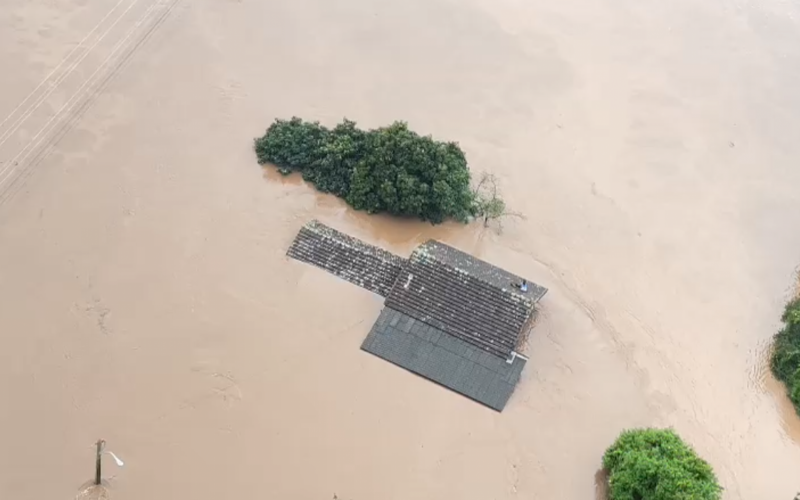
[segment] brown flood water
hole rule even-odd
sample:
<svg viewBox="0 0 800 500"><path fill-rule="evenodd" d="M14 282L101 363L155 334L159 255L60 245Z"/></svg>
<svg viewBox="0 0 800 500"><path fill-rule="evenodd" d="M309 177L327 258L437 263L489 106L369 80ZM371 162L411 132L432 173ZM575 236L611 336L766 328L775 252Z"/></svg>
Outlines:
<svg viewBox="0 0 800 500"><path fill-rule="evenodd" d="M70 500L93 474L93 443L100 437L127 462L123 469L105 468L113 500L193 498L404 499L595 499L601 454L622 429L633 426L673 426L715 466L728 499L791 499L800 488L800 423L767 371L767 350L800 257L800 146L795 135L800 126L800 7L784 1L529 0L295 0L7 1L0 15L0 162L0 498ZM506 412L496 414L358 350L382 303L369 293L283 256L298 228L312 217L403 254L427 238L441 239L550 287L528 347L529 367ZM333 123L345 116L371 127L402 118L423 133L461 142L475 171L488 170L500 177L508 204L528 218L507 223L502 233L476 225L429 225L364 216L294 180L258 170L250 143L274 118L294 115Z"/></svg>

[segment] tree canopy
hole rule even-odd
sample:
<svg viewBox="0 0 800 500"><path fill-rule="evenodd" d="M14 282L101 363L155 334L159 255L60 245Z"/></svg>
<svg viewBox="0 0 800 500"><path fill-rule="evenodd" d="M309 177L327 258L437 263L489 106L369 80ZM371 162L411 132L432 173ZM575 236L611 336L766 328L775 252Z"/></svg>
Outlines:
<svg viewBox="0 0 800 500"><path fill-rule="evenodd" d="M721 488L710 465L701 458L671 429L635 429L624 431L606 452L603 458L603 465L609 475L609 500L718 500L721 495Z"/></svg>
<svg viewBox="0 0 800 500"><path fill-rule="evenodd" d="M775 338L775 343L771 363L772 370L776 377L786 385L791 400L800 416L800 296L787 304L782 317L784 326Z"/></svg>
<svg viewBox="0 0 800 500"><path fill-rule="evenodd" d="M329 192L343 198L356 209L373 213L384 212L395 215L414 217L434 223L450 218L463 221L478 214L480 208L470 187L470 174L464 153L457 143L436 141L429 136L422 136L410 130L405 122L396 122L389 126L366 131L358 128L355 122L345 120L331 130L315 122L307 122L295 117L289 120L276 120L262 137L255 139L255 150L260 164L273 163L284 175L298 170L307 181L313 183L320 191Z"/></svg>

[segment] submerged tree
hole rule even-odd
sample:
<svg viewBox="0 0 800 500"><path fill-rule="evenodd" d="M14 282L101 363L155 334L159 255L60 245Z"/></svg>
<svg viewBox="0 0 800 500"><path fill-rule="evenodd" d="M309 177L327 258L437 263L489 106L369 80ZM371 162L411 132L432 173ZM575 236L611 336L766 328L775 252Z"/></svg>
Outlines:
<svg viewBox="0 0 800 500"><path fill-rule="evenodd" d="M634 429L623 432L616 441L606 452L603 458L603 465L608 474L609 500L719 500L721 496L721 488L711 466L705 461L673 431L668 429Z"/></svg>
<svg viewBox="0 0 800 500"><path fill-rule="evenodd" d="M373 213L386 212L395 215L409 215L436 223L448 218L465 221L472 212L472 195L469 188L470 175L464 153L457 144L434 141L431 137L422 137L410 130L405 123L397 122L387 127L368 131L363 155L355 165L351 179L351 190L346 199L355 208Z"/></svg>
<svg viewBox="0 0 800 500"><path fill-rule="evenodd" d="M475 216L483 220L484 226L488 226L491 221L496 221L502 226L502 219L509 217L524 218L522 214L518 212L510 211L502 197L500 196L498 182L495 175L483 172L473 192L474 204L474 212Z"/></svg>
<svg viewBox="0 0 800 500"><path fill-rule="evenodd" d="M421 136L409 129L405 123L397 122L387 127L364 131L358 128L354 122L346 120L332 129L296 118L289 120L276 120L267 130L264 136L255 140L255 150L260 164L274 163L283 174L300 171L304 178L322 191L332 193L343 198L354 208L372 213L385 212L395 215L416 217L437 224L448 218L465 221L476 212L473 193L470 189L470 175L464 153L456 143L436 141L428 136Z"/></svg>
<svg viewBox="0 0 800 500"><path fill-rule="evenodd" d="M774 375L786 385L789 396L800 416L800 296L788 303L781 318L784 325L780 332L776 335L771 362L771 367Z"/></svg>

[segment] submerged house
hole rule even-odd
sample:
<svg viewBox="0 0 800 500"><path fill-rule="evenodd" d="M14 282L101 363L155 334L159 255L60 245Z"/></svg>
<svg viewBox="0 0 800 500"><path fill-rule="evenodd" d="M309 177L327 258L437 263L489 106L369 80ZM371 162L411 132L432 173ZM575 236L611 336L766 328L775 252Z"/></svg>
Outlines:
<svg viewBox="0 0 800 500"><path fill-rule="evenodd" d="M548 290L528 281L527 290L520 289L522 278L437 241L431 240L421 245L406 259L334 230L313 220L302 228L286 255L311 264L384 297L385 307L361 346L364 350L498 411L503 409L511 396L528 359L517 352L531 326L535 306Z"/></svg>

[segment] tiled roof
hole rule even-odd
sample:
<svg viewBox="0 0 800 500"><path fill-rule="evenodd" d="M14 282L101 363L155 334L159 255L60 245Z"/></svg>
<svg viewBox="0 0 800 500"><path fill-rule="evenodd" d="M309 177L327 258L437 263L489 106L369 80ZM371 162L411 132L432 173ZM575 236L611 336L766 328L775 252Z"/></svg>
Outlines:
<svg viewBox="0 0 800 500"><path fill-rule="evenodd" d="M439 242L430 241L415 250L406 266L400 273L386 301L386 306L424 322L496 356L507 359L516 348L525 327L533 311L535 303L547 290L531 283L528 292L524 293L513 285L521 282L520 278Z"/></svg>
<svg viewBox="0 0 800 500"><path fill-rule="evenodd" d="M402 313L387 307L382 312L362 345L362 349L403 368L411 371L498 411L502 411L513 392L526 362L523 357L516 357L509 363L478 348L473 345Z"/></svg>
<svg viewBox="0 0 800 500"><path fill-rule="evenodd" d="M521 278L442 243L431 240L418 247L407 260L328 227L316 221L312 221L302 228L287 253L290 257L317 266L339 277L385 297L387 306L424 322L500 358L507 359L518 346L536 303L548 290L530 282L526 293L518 288Z"/></svg>
<svg viewBox="0 0 800 500"><path fill-rule="evenodd" d="M536 303L546 294L547 289L534 283L528 282L528 291L524 292L511 284L519 284L523 278L450 246L434 240L429 240L415 250L414 255L419 257L424 256L448 266L461 270L483 281L491 286L517 295L521 295Z"/></svg>
<svg viewBox="0 0 800 500"><path fill-rule="evenodd" d="M536 302L548 291L530 281L526 293L519 289L521 278L440 242L429 241L416 249L408 260L334 230L313 220L302 228L286 255L314 265L350 282L386 297L386 306L362 345L362 349L451 389L500 412L509 400L526 362L526 358L513 354L529 322Z"/></svg>
<svg viewBox="0 0 800 500"><path fill-rule="evenodd" d="M286 254L290 257L317 266L339 277L382 296L387 295L406 261L402 258L384 250L337 231L314 220L305 225L300 231Z"/></svg>

